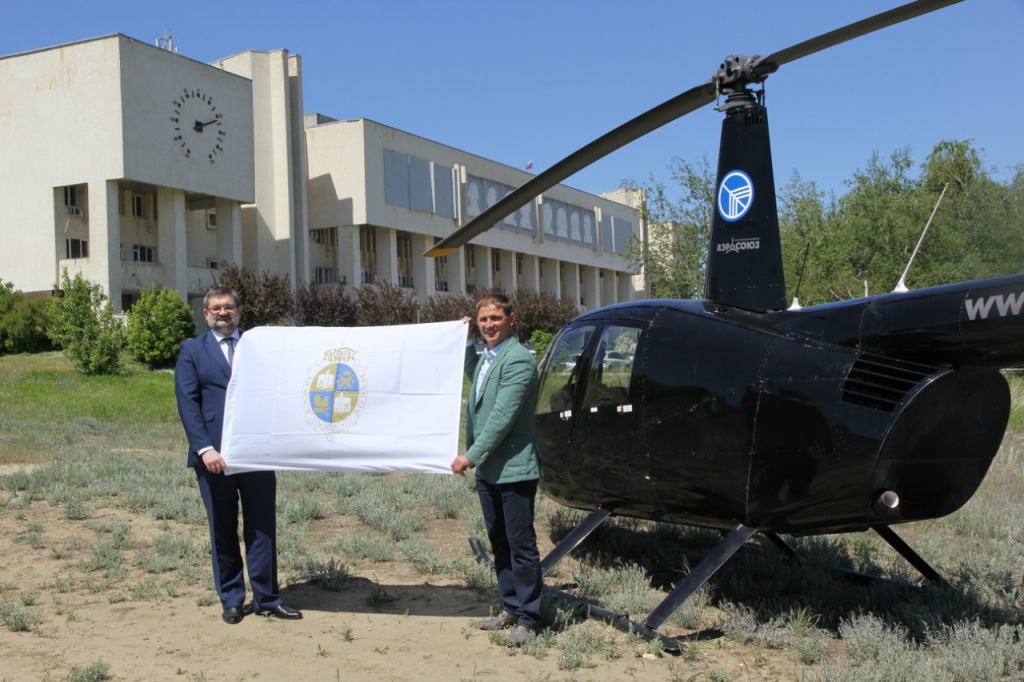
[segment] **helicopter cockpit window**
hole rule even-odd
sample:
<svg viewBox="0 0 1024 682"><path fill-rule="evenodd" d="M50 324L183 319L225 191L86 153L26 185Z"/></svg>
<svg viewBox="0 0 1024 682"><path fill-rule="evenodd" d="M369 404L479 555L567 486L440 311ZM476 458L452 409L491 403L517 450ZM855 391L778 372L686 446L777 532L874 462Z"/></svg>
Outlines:
<svg viewBox="0 0 1024 682"><path fill-rule="evenodd" d="M602 331L596 346L590 377L586 383L586 392L582 405L583 410L594 410L604 407L615 407L620 408L631 404L630 388L635 354L640 337L641 329L615 325L608 325Z"/></svg>
<svg viewBox="0 0 1024 682"><path fill-rule="evenodd" d="M536 410L536 414L559 413L571 413L574 397L579 381L579 362L595 330L594 324L568 328L555 340L548 359L543 378Z"/></svg>

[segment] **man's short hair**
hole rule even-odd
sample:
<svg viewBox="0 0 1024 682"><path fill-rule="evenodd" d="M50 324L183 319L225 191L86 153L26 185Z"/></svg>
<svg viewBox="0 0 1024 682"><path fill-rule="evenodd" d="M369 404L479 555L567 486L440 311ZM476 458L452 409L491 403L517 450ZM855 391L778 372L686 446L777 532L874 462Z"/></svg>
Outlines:
<svg viewBox="0 0 1024 682"><path fill-rule="evenodd" d="M478 314L483 307L492 306L492 305L502 309L505 315L510 315L513 311L511 302L507 295L499 293L493 293L487 295L478 301L476 305L476 310Z"/></svg>
<svg viewBox="0 0 1024 682"><path fill-rule="evenodd" d="M241 303L240 297L232 287L217 285L210 288L206 293L204 297L204 309L209 309L209 301L211 297L216 297L230 295L233 299L235 307L240 307Z"/></svg>

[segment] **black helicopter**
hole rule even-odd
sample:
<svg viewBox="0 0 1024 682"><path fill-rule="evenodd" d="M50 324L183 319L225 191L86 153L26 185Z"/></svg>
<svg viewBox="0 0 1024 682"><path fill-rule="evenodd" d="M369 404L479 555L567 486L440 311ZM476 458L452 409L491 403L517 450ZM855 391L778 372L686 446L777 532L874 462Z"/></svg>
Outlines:
<svg viewBox="0 0 1024 682"><path fill-rule="evenodd" d="M542 380L536 415L545 494L561 504L592 511L542 562L546 574L612 514L718 529L724 538L640 624L588 604L590 613L678 650L679 644L656 633L670 615L757 532L792 556L796 555L778 534L803 535L873 529L930 581L941 582L939 574L894 533L890 525L944 516L963 506L978 489L1001 443L1010 411L1009 389L1000 369L1024 366L1024 275L995 278L787 310L767 115L761 90L750 89L785 64L832 46L961 1L919 0L763 57L729 56L710 80L638 116L537 175L439 243L427 255L448 254L558 182L622 146L717 99L724 114L716 184L717 189L704 300L647 300L609 306L580 315L555 337L540 364Z"/></svg>

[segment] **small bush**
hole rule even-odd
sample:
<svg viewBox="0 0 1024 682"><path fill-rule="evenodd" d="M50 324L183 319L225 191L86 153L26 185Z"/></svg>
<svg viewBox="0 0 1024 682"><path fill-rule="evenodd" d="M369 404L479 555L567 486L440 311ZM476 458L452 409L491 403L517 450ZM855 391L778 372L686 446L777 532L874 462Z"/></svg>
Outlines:
<svg viewBox="0 0 1024 682"><path fill-rule="evenodd" d="M119 320L114 314L100 285L86 280L79 272L71 280L66 269L63 273L59 296L52 301L50 326L48 332L51 340L62 349L65 355L78 371L88 374L114 374L121 370L120 354L124 339L124 331Z"/></svg>
<svg viewBox="0 0 1024 682"><path fill-rule="evenodd" d="M466 316L475 317L475 302L472 296L447 293L441 293L428 297L421 307L420 318L421 322L437 322L458 320Z"/></svg>
<svg viewBox="0 0 1024 682"><path fill-rule="evenodd" d="M534 331L538 330L554 335L579 314L579 309L573 301L565 298L556 298L549 294L523 290L517 290L512 295L512 303L516 316L517 335L523 341L531 339Z"/></svg>
<svg viewBox="0 0 1024 682"><path fill-rule="evenodd" d="M539 359L544 353L554 336L552 333L547 332L537 329L532 333L529 340L533 345L536 357Z"/></svg>
<svg viewBox="0 0 1024 682"><path fill-rule="evenodd" d="M31 301L22 300L16 302L5 315L0 316L0 340L4 353L34 353L48 351L54 348L48 334L50 308L52 301L48 299L38 299Z"/></svg>
<svg viewBox="0 0 1024 682"><path fill-rule="evenodd" d="M413 324L418 321L419 307L415 299L415 290L403 288L386 281L376 284L369 284L361 286L355 290L357 311L356 312L357 321L360 326L384 326Z"/></svg>
<svg viewBox="0 0 1024 682"><path fill-rule="evenodd" d="M280 326L285 324L292 310L294 302L288 275L283 276L270 272L265 272L259 278L246 267L228 263L224 268L218 284L232 288L238 294L244 307L242 326L247 329L262 326Z"/></svg>
<svg viewBox="0 0 1024 682"><path fill-rule="evenodd" d="M338 285L307 284L294 293L294 320L299 326L350 327L356 325L356 303L352 298L344 293L345 280Z"/></svg>
<svg viewBox="0 0 1024 682"><path fill-rule="evenodd" d="M172 364L176 359L181 342L195 335L195 326L191 309L179 296L175 291L168 289L159 289L155 283L151 289L143 291L140 300L128 311L127 336L127 343L130 354L138 361L153 367L163 367Z"/></svg>

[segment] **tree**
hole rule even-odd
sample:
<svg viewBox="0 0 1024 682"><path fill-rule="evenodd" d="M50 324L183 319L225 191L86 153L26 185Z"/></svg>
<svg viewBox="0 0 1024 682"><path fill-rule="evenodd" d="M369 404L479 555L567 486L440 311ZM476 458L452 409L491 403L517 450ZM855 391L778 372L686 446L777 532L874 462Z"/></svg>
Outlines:
<svg viewBox="0 0 1024 682"><path fill-rule="evenodd" d="M127 314L127 328L126 333L128 350L135 359L152 367L168 366L176 360L181 342L195 335L195 327L192 311L173 289L159 289L155 283L151 289L142 292L140 300L136 302Z"/></svg>
<svg viewBox="0 0 1024 682"><path fill-rule="evenodd" d="M696 298L703 294L714 201L714 177L706 157L695 165L676 157L670 166L672 179L677 184L678 198L674 198L666 184L651 177L646 186L631 182L622 183L624 188L642 190L647 198L640 215L648 226L649 237L646 244L635 237L630 238L624 256L631 268L638 272L643 272L653 298Z"/></svg>
<svg viewBox="0 0 1024 682"><path fill-rule="evenodd" d="M60 347L76 369L87 374L116 374L121 368L120 351L124 343L124 331L99 284L88 281L78 272L72 280L64 268L58 296L53 300L51 325L48 332L51 340Z"/></svg>

